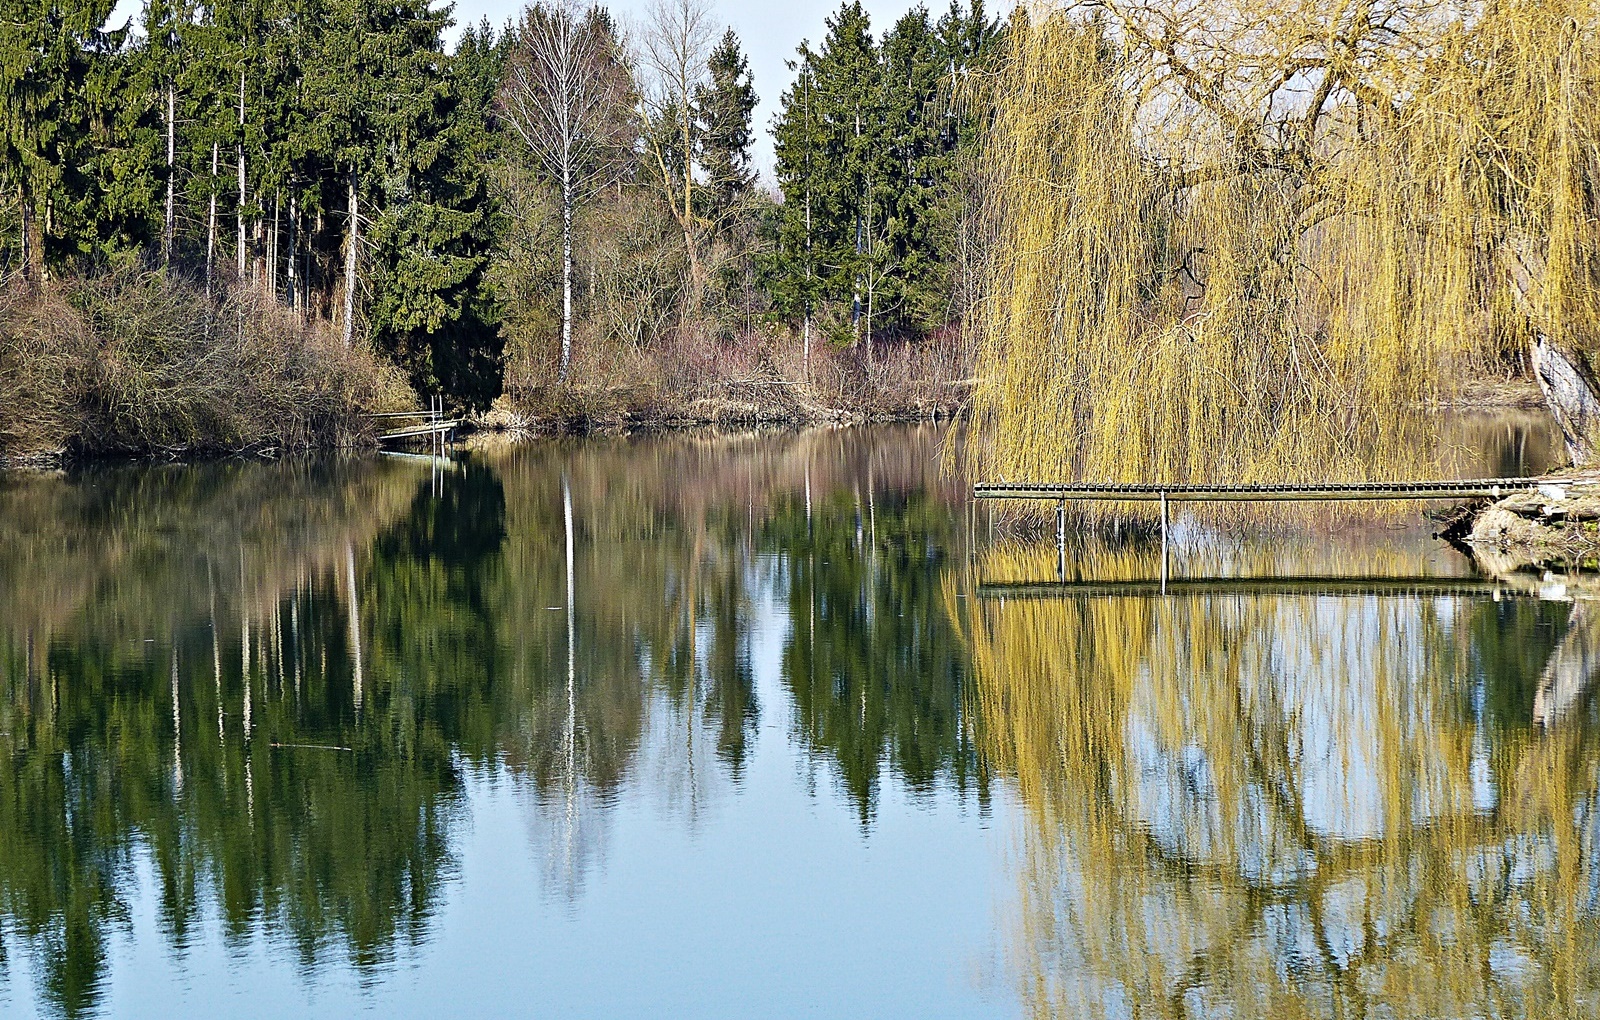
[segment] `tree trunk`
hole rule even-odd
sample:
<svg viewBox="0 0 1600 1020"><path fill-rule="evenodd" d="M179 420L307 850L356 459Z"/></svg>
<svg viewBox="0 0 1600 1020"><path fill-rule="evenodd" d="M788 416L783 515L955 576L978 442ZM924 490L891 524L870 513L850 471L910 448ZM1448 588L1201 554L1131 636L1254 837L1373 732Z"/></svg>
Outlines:
<svg viewBox="0 0 1600 1020"><path fill-rule="evenodd" d="M287 305L292 310L298 310L297 266L298 250L297 215L297 194L291 192L288 226L289 226L289 249L287 267Z"/></svg>
<svg viewBox="0 0 1600 1020"><path fill-rule="evenodd" d="M19 185L19 200L21 215L22 262L25 281L29 287L39 287L43 281L43 247L33 201L27 190L25 185Z"/></svg>
<svg viewBox="0 0 1600 1020"><path fill-rule="evenodd" d="M353 347L353 318L355 307L357 252L359 240L359 218L356 173L353 167L349 174L348 193L348 218L344 305L343 340L347 348Z"/></svg>
<svg viewBox="0 0 1600 1020"><path fill-rule="evenodd" d="M806 381L810 382L811 330L811 318L809 308L804 318L802 331L803 341L803 365Z"/></svg>
<svg viewBox="0 0 1600 1020"><path fill-rule="evenodd" d="M217 177L219 165L219 144L214 141L211 164L211 184L209 202L205 270L206 290L208 297L212 290L217 219Z"/></svg>
<svg viewBox="0 0 1600 1020"><path fill-rule="evenodd" d="M164 220L162 242L162 256L164 265L170 265L175 231L175 86L169 81L167 90L166 173L167 171Z"/></svg>
<svg viewBox="0 0 1600 1020"><path fill-rule="evenodd" d="M859 207L855 215L855 228L854 249L856 257L856 269L853 281L852 316L852 327L856 341L860 341L861 333L862 299L861 258L863 251L863 217ZM861 133L861 115L858 107L855 114L855 128L856 150L853 154L858 157Z"/></svg>
<svg viewBox="0 0 1600 1020"><path fill-rule="evenodd" d="M1547 405L1561 430L1568 453L1575 467L1588 467L1600 460L1600 388L1581 353L1563 350L1541 335L1532 346L1532 368Z"/></svg>
<svg viewBox="0 0 1600 1020"><path fill-rule="evenodd" d="M563 298L561 356L558 374L558 384L564 385L567 381L570 361L572 330L573 212L574 198L570 167L563 169L562 196L563 240Z"/></svg>
<svg viewBox="0 0 1600 1020"><path fill-rule="evenodd" d="M245 109L245 76L241 70L239 95L238 118L240 136L237 148L238 205L237 210L237 276L241 283L245 280L247 271L246 258L247 243L245 221L246 191L246 169L244 143Z"/></svg>
<svg viewBox="0 0 1600 1020"><path fill-rule="evenodd" d="M278 265L279 261L281 208L281 192L275 191L272 223L269 233L269 249L265 264L269 294L275 304L278 299L277 287L279 275Z"/></svg>
<svg viewBox="0 0 1600 1020"><path fill-rule="evenodd" d="M872 191L870 179L866 191L866 252L868 256L866 273L867 285L866 312L864 337L867 363L870 369L873 363L873 321L876 275L874 266L870 257L872 248L873 228L872 216L873 212Z"/></svg>
<svg viewBox="0 0 1600 1020"><path fill-rule="evenodd" d="M807 382L810 383L811 333L813 274L812 249L812 197L810 167L810 140L808 134L806 158L805 235L806 261L806 287L803 299L805 314L803 326L803 363ZM809 117L809 92L808 94L807 116ZM809 129L809 118L807 123Z"/></svg>

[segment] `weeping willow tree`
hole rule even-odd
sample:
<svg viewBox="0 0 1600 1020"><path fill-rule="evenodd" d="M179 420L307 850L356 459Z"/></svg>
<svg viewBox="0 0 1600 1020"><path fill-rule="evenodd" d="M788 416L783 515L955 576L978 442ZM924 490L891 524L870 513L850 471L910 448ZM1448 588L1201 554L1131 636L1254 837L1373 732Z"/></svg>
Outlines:
<svg viewBox="0 0 1600 1020"><path fill-rule="evenodd" d="M1588 463L1600 448L1600 403L1589 361L1600 349L1600 50L1597 7L1585 0L1460 3L1437 0L1107 1L1018 12L998 76L984 168L990 236L986 294L976 318L980 363L971 458L980 477L1170 480L1390 475L1422 467L1433 444L1435 411L1471 371L1494 367L1532 370L1562 428L1575 463Z"/></svg>

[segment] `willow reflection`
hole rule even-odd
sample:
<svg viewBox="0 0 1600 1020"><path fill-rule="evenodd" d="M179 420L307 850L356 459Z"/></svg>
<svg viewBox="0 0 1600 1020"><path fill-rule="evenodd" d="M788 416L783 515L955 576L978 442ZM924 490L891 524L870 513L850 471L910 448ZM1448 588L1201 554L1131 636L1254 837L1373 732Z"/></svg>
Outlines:
<svg viewBox="0 0 1600 1020"><path fill-rule="evenodd" d="M1517 723L1565 625L1566 607L1460 599L1173 596L958 603L952 579L948 603L970 645L984 752L1016 785L1024 804L1017 939L1021 987L1035 1015L1366 1015L1370 1009L1398 1015L1570 1014L1598 990L1596 776L1600 750L1583 718L1540 733ZM1158 554L1136 547L1084 549L1074 561L1099 578L1155 577ZM990 552L982 566L985 576L1050 576L1055 550ZM1415 573L1415 558L1401 550L1363 552L1352 573ZM1228 572L1300 572L1282 558L1234 553Z"/></svg>

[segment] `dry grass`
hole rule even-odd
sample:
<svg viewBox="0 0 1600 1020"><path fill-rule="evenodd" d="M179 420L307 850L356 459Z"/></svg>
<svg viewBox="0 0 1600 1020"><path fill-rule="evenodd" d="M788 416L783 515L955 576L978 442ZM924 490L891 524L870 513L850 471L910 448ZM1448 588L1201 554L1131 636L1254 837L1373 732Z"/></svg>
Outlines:
<svg viewBox="0 0 1600 1020"><path fill-rule="evenodd" d="M48 451L84 455L260 452L348 446L367 434L360 412L392 406L414 406L416 400L398 372L364 349L348 350L326 331L308 325L251 291L240 291L219 302L159 274L121 273L97 279L64 281L43 295L10 294L0 299L0 454L17 458Z"/></svg>
<svg viewBox="0 0 1600 1020"><path fill-rule="evenodd" d="M730 342L685 330L648 346L588 344L575 351L572 376L576 383L563 387L526 382L507 389L508 417L558 431L707 424L805 423L831 421L886 421L953 417L963 410L972 360L958 329L949 329L917 342L879 343L869 357L863 348L815 344L808 367L797 338L777 332L753 332ZM514 378L540 378L542 373L509 373Z"/></svg>

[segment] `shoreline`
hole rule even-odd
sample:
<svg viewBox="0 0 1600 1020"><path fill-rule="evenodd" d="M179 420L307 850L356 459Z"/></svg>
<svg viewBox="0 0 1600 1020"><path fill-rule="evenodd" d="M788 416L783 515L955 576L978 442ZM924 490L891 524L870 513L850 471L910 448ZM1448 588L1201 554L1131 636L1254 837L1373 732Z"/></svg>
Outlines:
<svg viewBox="0 0 1600 1020"><path fill-rule="evenodd" d="M466 417L461 438L496 435L521 438L551 438L647 435L713 429L785 430L812 427L851 427L928 422L957 423L970 417L965 396L971 386L963 386L961 400L926 401L884 409L860 410L799 400L767 401L699 397L671 409L652 404L630 408L617 401L601 408L586 399L597 394L581 393L554 406L538 407L535 401L518 403L502 396L486 411ZM0 454L0 472L61 470L87 464L149 464L198 463L230 459L273 461L288 456L373 453L382 451L374 435L362 435L355 443L348 432L328 443L297 446L291 450L271 445L246 450L204 445L146 451L74 449L70 446ZM1543 410L1544 405L1536 384L1529 380L1479 380L1468 384L1457 399L1439 405L1442 411L1471 412Z"/></svg>

